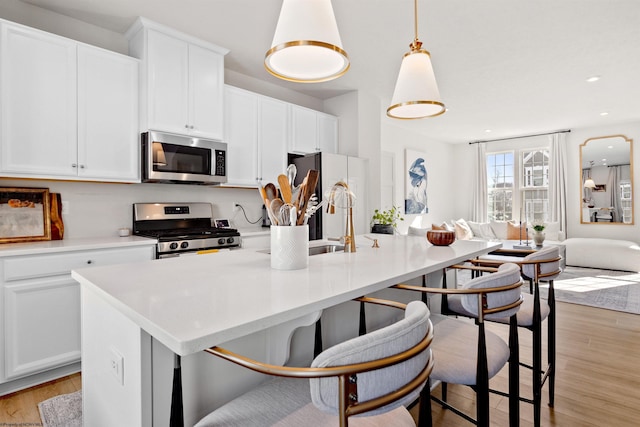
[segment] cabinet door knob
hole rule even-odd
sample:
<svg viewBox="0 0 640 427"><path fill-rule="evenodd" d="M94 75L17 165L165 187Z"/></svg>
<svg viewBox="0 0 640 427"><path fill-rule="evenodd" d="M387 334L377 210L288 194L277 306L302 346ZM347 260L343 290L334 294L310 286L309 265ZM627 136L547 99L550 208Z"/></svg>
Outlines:
<svg viewBox="0 0 640 427"><path fill-rule="evenodd" d="M85 167L85 165L81 164L80 167L82 169L86 168Z"/></svg>
<svg viewBox="0 0 640 427"><path fill-rule="evenodd" d="M73 163L72 166L72 168L77 168L77 164Z"/></svg>
<svg viewBox="0 0 640 427"><path fill-rule="evenodd" d="M188 130L189 126L188 124L187 124L185 124L185 128L187 128Z"/></svg>
<svg viewBox="0 0 640 427"><path fill-rule="evenodd" d="M191 124L190 129L194 129L194 126L192 125Z"/></svg>
<svg viewBox="0 0 640 427"><path fill-rule="evenodd" d="M92 264L93 261L91 260L87 260L87 264Z"/></svg>

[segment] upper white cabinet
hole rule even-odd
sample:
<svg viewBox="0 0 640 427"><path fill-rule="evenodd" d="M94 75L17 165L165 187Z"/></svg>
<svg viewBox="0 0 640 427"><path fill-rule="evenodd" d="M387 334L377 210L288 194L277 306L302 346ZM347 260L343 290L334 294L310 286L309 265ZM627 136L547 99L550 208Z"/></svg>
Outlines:
<svg viewBox="0 0 640 427"><path fill-rule="evenodd" d="M291 137L289 151L293 153L304 154L321 151L321 152L336 153L338 140L338 118L327 114L296 105L291 105Z"/></svg>
<svg viewBox="0 0 640 427"><path fill-rule="evenodd" d="M1 96L0 175L10 177L115 181L128 182L139 181L137 126L137 87L138 60L7 21L0 21L0 89Z"/></svg>
<svg viewBox="0 0 640 427"><path fill-rule="evenodd" d="M121 181L139 182L140 176L138 117L138 61L133 58L103 50L80 45L78 51L78 173L79 177L113 181Z"/></svg>
<svg viewBox="0 0 640 427"><path fill-rule="evenodd" d="M223 91L224 81L224 56L228 50L181 33L140 17L127 33L129 44L130 54L142 60L141 75L141 89L140 130L145 131L150 129L219 140L223 140L224 110Z"/></svg>
<svg viewBox="0 0 640 427"><path fill-rule="evenodd" d="M227 143L228 179L228 185L242 185L255 186L260 182L277 182L277 176L285 171L287 158L288 124L288 104L284 102L241 89L225 85L225 139Z"/></svg>

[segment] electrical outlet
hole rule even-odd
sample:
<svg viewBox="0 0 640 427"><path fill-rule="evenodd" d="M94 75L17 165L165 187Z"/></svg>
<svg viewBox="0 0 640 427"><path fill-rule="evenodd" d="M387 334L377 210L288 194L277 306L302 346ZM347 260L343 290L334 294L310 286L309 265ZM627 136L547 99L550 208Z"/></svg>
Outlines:
<svg viewBox="0 0 640 427"><path fill-rule="evenodd" d="M70 206L70 202L66 200L63 200L61 201L62 205L62 209L61 213L64 215L68 215L69 214Z"/></svg>
<svg viewBox="0 0 640 427"><path fill-rule="evenodd" d="M109 358L109 368L112 374L116 379L120 385L124 385L124 357L116 350L110 347Z"/></svg>
<svg viewBox="0 0 640 427"><path fill-rule="evenodd" d="M233 202L232 212L235 213L239 211L240 209L240 204L236 202Z"/></svg>

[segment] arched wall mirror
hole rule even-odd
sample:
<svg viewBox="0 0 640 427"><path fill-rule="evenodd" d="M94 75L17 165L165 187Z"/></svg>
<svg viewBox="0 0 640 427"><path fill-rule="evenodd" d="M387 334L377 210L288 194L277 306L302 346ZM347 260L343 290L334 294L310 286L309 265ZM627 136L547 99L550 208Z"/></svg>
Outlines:
<svg viewBox="0 0 640 427"><path fill-rule="evenodd" d="M632 140L623 135L612 135L587 139L580 147L581 223L586 224L634 224L633 177L633 153Z"/></svg>

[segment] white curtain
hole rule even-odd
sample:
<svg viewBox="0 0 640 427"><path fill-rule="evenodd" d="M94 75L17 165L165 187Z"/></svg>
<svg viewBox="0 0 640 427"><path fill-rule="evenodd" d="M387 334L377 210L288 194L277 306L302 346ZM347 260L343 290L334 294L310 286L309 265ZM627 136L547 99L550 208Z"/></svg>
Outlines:
<svg viewBox="0 0 640 427"><path fill-rule="evenodd" d="M620 166L611 166L609 169L608 183L607 183L610 196L610 205L613 209L614 215L613 222L623 222L623 213L621 204L620 193L620 184L622 172Z"/></svg>
<svg viewBox="0 0 640 427"><path fill-rule="evenodd" d="M557 133L550 136L550 155L549 178L549 222L559 222L561 231L567 232L567 215L566 211L567 195L567 179L566 172L567 168L566 145L566 133Z"/></svg>
<svg viewBox="0 0 640 427"><path fill-rule="evenodd" d="M477 179L474 186L473 197L473 209L471 217L474 222L488 222L488 217L487 213L488 209L488 195L487 182L486 159L486 143L476 143L476 149L475 151L476 159L475 163L476 167L475 176Z"/></svg>

